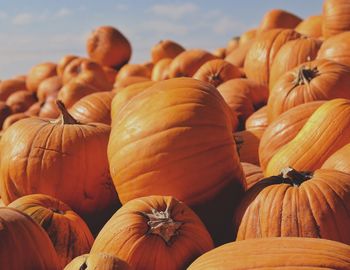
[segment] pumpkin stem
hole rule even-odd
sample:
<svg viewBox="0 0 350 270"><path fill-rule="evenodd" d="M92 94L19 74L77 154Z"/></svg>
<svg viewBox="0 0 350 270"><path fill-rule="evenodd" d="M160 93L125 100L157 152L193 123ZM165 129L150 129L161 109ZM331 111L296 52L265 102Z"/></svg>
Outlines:
<svg viewBox="0 0 350 270"><path fill-rule="evenodd" d="M173 220L170 216L169 210L168 208L164 211L159 211L156 209L152 209L152 213L143 213L149 220L147 223L149 227L148 234L154 234L159 236L165 241L167 245L171 245L171 239L178 234L178 230L181 226L183 222L178 222Z"/></svg>
<svg viewBox="0 0 350 270"><path fill-rule="evenodd" d="M60 210L56 208L49 208L55 213L60 214L64 214L65 212Z"/></svg>
<svg viewBox="0 0 350 270"><path fill-rule="evenodd" d="M61 112L61 118L62 124L79 124L79 122L75 119L74 119L72 115L70 115L64 104L61 100L57 100L56 103L58 107Z"/></svg>
<svg viewBox="0 0 350 270"><path fill-rule="evenodd" d="M297 77L295 79L295 85L306 85L310 83L312 79L313 79L319 75L319 71L318 71L317 67L315 67L311 69L304 66L302 66L298 71Z"/></svg>
<svg viewBox="0 0 350 270"><path fill-rule="evenodd" d="M312 178L312 174L309 172L299 172L291 167L288 167L281 170L281 175L284 180L288 180L283 182L286 182L292 184L292 185L297 187L301 185L304 182Z"/></svg>

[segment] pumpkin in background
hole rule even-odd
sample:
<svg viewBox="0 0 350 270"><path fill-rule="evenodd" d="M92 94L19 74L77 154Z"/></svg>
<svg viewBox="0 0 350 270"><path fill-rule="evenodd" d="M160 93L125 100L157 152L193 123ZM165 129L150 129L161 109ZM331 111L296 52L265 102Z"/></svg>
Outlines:
<svg viewBox="0 0 350 270"><path fill-rule="evenodd" d="M282 75L276 83L271 91L268 102L268 116L269 122L271 122L284 112L296 106L301 104L319 100L330 100L336 98L350 98L349 83L350 85L350 67L345 66L329 60L313 60L315 61L305 63Z"/></svg>
<svg viewBox="0 0 350 270"><path fill-rule="evenodd" d="M54 119L60 116L60 112L58 108L57 109L56 98L51 96L46 99L46 100L42 105L39 113L39 117L46 118L50 118Z"/></svg>
<svg viewBox="0 0 350 270"><path fill-rule="evenodd" d="M115 82L118 72L118 71L112 68L106 66L102 66L102 68L105 74L106 78L111 85L113 85Z"/></svg>
<svg viewBox="0 0 350 270"><path fill-rule="evenodd" d="M116 193L110 178L107 156L107 145L110 131L110 127L101 123L87 124L80 124L68 113L62 103L58 102L61 113L61 117L55 120L36 118L30 118L19 121L14 124L4 132L0 142L0 159L1 163L0 186L1 199L7 204L25 195L40 193L52 196L66 203L80 215L95 213L103 210L117 200Z"/></svg>
<svg viewBox="0 0 350 270"><path fill-rule="evenodd" d="M221 59L224 59L226 55L226 48L220 47L222 48L218 48L214 50L212 54L217 57Z"/></svg>
<svg viewBox="0 0 350 270"><path fill-rule="evenodd" d="M0 264L1 268L8 270L30 269L41 270L60 270L57 254L49 238L46 233L38 224L25 214L15 209L4 207L0 207Z"/></svg>
<svg viewBox="0 0 350 270"><path fill-rule="evenodd" d="M267 269L271 270L290 269L321 269L325 268L335 270L349 270L350 259L350 246L334 241L321 239L284 237L285 238L273 238L255 239L233 242L217 248L199 257L187 270L201 270L205 269L226 270L236 270Z"/></svg>
<svg viewBox="0 0 350 270"><path fill-rule="evenodd" d="M173 59L174 58L185 50L182 46L174 41L170 40L162 40L157 43L157 44L153 46L151 50L151 54L152 62L155 64L162 59L167 58Z"/></svg>
<svg viewBox="0 0 350 270"><path fill-rule="evenodd" d="M38 88L37 93L38 100L42 102L44 101L50 96L56 97L58 93L58 92L61 88L63 86L61 77L57 76L53 76L53 77L48 78L41 82Z"/></svg>
<svg viewBox="0 0 350 270"><path fill-rule="evenodd" d="M26 90L21 90L15 92L8 97L6 101L6 104L10 107L12 112L14 113L18 113L25 112L30 106L34 104L37 100L35 96L36 95L31 92Z"/></svg>
<svg viewBox="0 0 350 270"><path fill-rule="evenodd" d="M261 168L261 167L258 166L250 163L242 162L241 163L245 176L246 182L246 186L247 190L249 189L262 179L264 178L263 172Z"/></svg>
<svg viewBox="0 0 350 270"><path fill-rule="evenodd" d="M245 123L245 129L247 130L259 128L267 128L268 124L267 113L267 106L263 106L248 117Z"/></svg>
<svg viewBox="0 0 350 270"><path fill-rule="evenodd" d="M12 110L11 109L5 102L1 101L0 102L0 130L6 118L10 116L12 114Z"/></svg>
<svg viewBox="0 0 350 270"><path fill-rule="evenodd" d="M125 88L134 84L143 83L141 82L146 82L150 81L150 78L139 76L130 76L126 77L116 81L113 87L113 91L119 92L118 91L121 89Z"/></svg>
<svg viewBox="0 0 350 270"><path fill-rule="evenodd" d="M238 67L243 67L244 65L245 59L247 54L251 47L253 43L254 39L253 40L247 41L245 44L241 45L237 48L228 54L226 54L225 61L226 61Z"/></svg>
<svg viewBox="0 0 350 270"><path fill-rule="evenodd" d="M193 49L182 52L178 56L174 58L170 65L168 74L169 78L182 77L192 77L199 68L205 63L210 60L217 59L217 57L206 51L199 49Z"/></svg>
<svg viewBox="0 0 350 270"><path fill-rule="evenodd" d="M228 42L226 46L226 54L230 54L231 52L239 47L239 43L240 37L232 37Z"/></svg>
<svg viewBox="0 0 350 270"><path fill-rule="evenodd" d="M285 28L294 29L302 20L302 19L295 15L289 12L283 10L277 9L273 9L265 13L259 27L259 31L264 31L273 29L278 28Z"/></svg>
<svg viewBox="0 0 350 270"><path fill-rule="evenodd" d="M154 81L159 81L163 80L168 79L168 73L170 65L172 61L172 59L170 58L163 58L156 63L152 71L151 79Z"/></svg>
<svg viewBox="0 0 350 270"><path fill-rule="evenodd" d="M329 156L346 144L350 143L350 138L348 135L350 132L350 118L348 117L350 112L350 100L338 98L328 101L323 104L312 114L303 127L293 139L278 150L272 157L268 163L265 172L265 176L275 175L279 173L284 167L291 166L297 170L306 171L312 171L320 167Z"/></svg>
<svg viewBox="0 0 350 270"><path fill-rule="evenodd" d="M350 31L350 2L347 0L324 0L323 5L323 25L322 30L324 38L328 38L331 36L341 33L345 31Z"/></svg>
<svg viewBox="0 0 350 270"><path fill-rule="evenodd" d="M38 101L36 102L29 107L25 112L25 114L28 114L30 116L38 116L41 109L41 107L43 104L43 102Z"/></svg>
<svg viewBox="0 0 350 270"><path fill-rule="evenodd" d="M207 82L211 84L216 87L228 80L238 78L242 75L241 74L238 68L230 63L224 60L220 59L214 59L216 60L212 60L208 61L201 66L196 72L193 76L194 79L196 79Z"/></svg>
<svg viewBox="0 0 350 270"><path fill-rule="evenodd" d="M31 116L25 113L15 113L5 118L5 119L2 125L2 130L5 130L13 124L18 121L23 119L28 118Z"/></svg>
<svg viewBox="0 0 350 270"><path fill-rule="evenodd" d="M214 248L212 240L204 225L194 212L187 206L183 203L169 196L151 196L134 199L128 202L119 209L106 224L97 237L90 252L91 254L103 252L113 255L127 262L132 267L136 269L169 269L167 270L185 269L191 262L204 253Z"/></svg>
<svg viewBox="0 0 350 270"><path fill-rule="evenodd" d="M92 244L94 240L92 235L84 221L64 203L50 196L41 194L34 194L21 197L7 206L13 208L14 208L28 215L45 230L50 238L59 258L61 269L62 269L73 259L78 256L86 253L90 251Z"/></svg>
<svg viewBox="0 0 350 270"><path fill-rule="evenodd" d="M239 43L239 47L240 47L248 43L254 39L256 37L257 33L257 29L253 29L249 30L245 32L240 36Z"/></svg>
<svg viewBox="0 0 350 270"><path fill-rule="evenodd" d="M66 55L59 60L57 64L57 75L60 77L62 77L65 69L68 64L72 61L80 57L73 55Z"/></svg>
<svg viewBox="0 0 350 270"><path fill-rule="evenodd" d="M350 174L350 158L349 160L350 154L350 144L345 145L339 149L333 154L322 164L321 168L324 169L328 169L335 170L343 172Z"/></svg>
<svg viewBox="0 0 350 270"><path fill-rule="evenodd" d="M350 49L350 31L346 31L348 32L341 33L333 36L325 40L320 48L319 53L318 51L317 59L325 59L332 60L339 63L349 66L350 66L350 57L348 53Z"/></svg>
<svg viewBox="0 0 350 270"><path fill-rule="evenodd" d="M253 80L259 84L262 84L268 86L271 69L273 62L277 54L280 49L286 42L300 38L300 34L291 29L273 29L260 33L256 38L250 48L246 56L244 64L244 70L246 74L247 78Z"/></svg>
<svg viewBox="0 0 350 270"><path fill-rule="evenodd" d="M150 79L151 77L151 70L145 66L141 64L126 64L120 69L116 78L117 81L131 76L136 76L145 77Z"/></svg>
<svg viewBox="0 0 350 270"><path fill-rule="evenodd" d="M127 263L120 259L116 257L109 254L103 253L96 253L94 254L85 254L77 257L67 265L64 269L65 270L100 270L98 269L105 270L131 270Z"/></svg>
<svg viewBox="0 0 350 270"><path fill-rule="evenodd" d="M27 89L31 92L36 92L41 82L50 77L58 75L56 70L57 66L55 63L47 62L44 63L38 64L32 67L28 73L26 80L26 89Z"/></svg>
<svg viewBox="0 0 350 270"><path fill-rule="evenodd" d="M255 128L257 129L249 130L245 130L237 132L236 131L233 135L237 146L237 151L241 162L246 162L251 163L257 165L259 165L259 158L258 151L259 147L260 139L265 130L265 128Z"/></svg>
<svg viewBox="0 0 350 270"><path fill-rule="evenodd" d="M124 64L128 63L131 56L132 50L131 45L128 40L120 31L115 28L111 26L102 26L92 31L87 41L86 48L87 52L90 58L102 65L112 67L116 69L120 69Z"/></svg>
<svg viewBox="0 0 350 270"><path fill-rule="evenodd" d="M103 123L109 125L111 124L111 103L115 93L108 91L104 92L99 92L88 95L84 97L77 102L71 107L69 111L72 116L80 122L85 123L89 123L96 122Z"/></svg>
<svg viewBox="0 0 350 270"><path fill-rule="evenodd" d="M301 34L309 37L318 38L322 37L322 32L323 16L321 15L314 15L316 16L311 16L305 19L300 23L296 26L295 31L296 31Z"/></svg>
<svg viewBox="0 0 350 270"><path fill-rule="evenodd" d="M278 79L288 71L298 66L303 63L314 60L320 47L322 43L320 40L313 38L305 37L301 37L301 38L294 40L289 41L281 47L274 59L271 67L270 74L269 85L270 91Z"/></svg>
<svg viewBox="0 0 350 270"><path fill-rule="evenodd" d="M261 180L249 190L245 194L241 202L236 211L234 220L238 231L236 240L243 240L253 238L278 237L301 237L322 238L342 242L346 244L350 244L350 232L348 229L350 225L350 219L346 218L350 215L350 174L332 170L319 169L312 172L300 172L289 167L281 170L281 173Z"/></svg>
<svg viewBox="0 0 350 270"><path fill-rule="evenodd" d="M0 82L0 101L6 101L8 97L14 93L15 92L22 90L26 90L26 86L25 81L16 79L7 79L9 80L4 80Z"/></svg>
<svg viewBox="0 0 350 270"><path fill-rule="evenodd" d="M315 101L299 105L285 112L280 115L272 122L268 126L265 130L262 136L259 147L259 152L260 166L265 169L269 161L276 152L283 146L294 138L303 127L304 125L310 117L325 101Z"/></svg>

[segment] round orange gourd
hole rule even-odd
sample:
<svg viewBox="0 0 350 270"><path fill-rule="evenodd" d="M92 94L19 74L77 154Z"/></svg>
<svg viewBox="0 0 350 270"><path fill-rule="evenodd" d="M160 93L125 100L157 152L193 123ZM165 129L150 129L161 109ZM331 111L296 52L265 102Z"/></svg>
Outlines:
<svg viewBox="0 0 350 270"><path fill-rule="evenodd" d="M151 70L144 65L140 64L126 64L120 69L116 78L117 81L123 79L127 77L134 76L138 76L142 77L151 78Z"/></svg>
<svg viewBox="0 0 350 270"><path fill-rule="evenodd" d="M163 58L156 63L152 71L151 79L154 81L159 81L164 80L168 78L168 72L172 59L170 58Z"/></svg>
<svg viewBox="0 0 350 270"><path fill-rule="evenodd" d="M278 28L285 28L294 29L302 20L302 19L295 15L287 11L278 9L273 9L269 11L264 15L259 27L259 31L264 31L273 29Z"/></svg>
<svg viewBox="0 0 350 270"><path fill-rule="evenodd" d="M237 151L241 162L245 162L252 163L252 164L259 165L259 158L258 151L259 147L260 139L265 130L265 128L254 128L256 129L249 130L245 130L236 132L233 134L237 147Z"/></svg>
<svg viewBox="0 0 350 270"><path fill-rule="evenodd" d="M73 55L66 55L59 60L57 64L57 75L60 77L62 77L65 69L68 64L72 61L80 57Z"/></svg>
<svg viewBox="0 0 350 270"><path fill-rule="evenodd" d="M138 84L138 83L151 81L150 78L146 77L138 76L130 76L126 77L116 81L113 87L113 91L114 90L118 92L121 89L125 88L134 84Z"/></svg>
<svg viewBox="0 0 350 270"><path fill-rule="evenodd" d="M120 259L116 257L109 254L103 253L96 253L94 254L88 254L82 255L77 257L64 268L64 270L97 270L101 269L106 270L131 270L127 263Z"/></svg>
<svg viewBox="0 0 350 270"><path fill-rule="evenodd" d="M346 0L324 0L323 5L323 19L322 32L324 37L327 38L334 35L341 33L345 31L350 31L350 2Z"/></svg>
<svg viewBox="0 0 350 270"><path fill-rule="evenodd" d="M9 80L4 80L0 82L0 101L6 101L9 96L15 92L22 90L26 90L26 86L25 81L17 79L7 79Z"/></svg>
<svg viewBox="0 0 350 270"><path fill-rule="evenodd" d="M56 70L57 66L55 63L47 62L46 62L34 66L31 68L26 78L26 87L29 91L34 92L36 92L41 82L50 77L58 75Z"/></svg>
<svg viewBox="0 0 350 270"><path fill-rule="evenodd" d="M228 54L226 54L225 61L226 61L238 67L243 68L246 56L250 49L253 43L254 39L253 39L249 41L248 41L232 51Z"/></svg>
<svg viewBox="0 0 350 270"><path fill-rule="evenodd" d="M12 110L11 109L5 102L1 101L0 102L0 130L1 128L3 124L3 123L7 117L8 117L12 114Z"/></svg>
<svg viewBox="0 0 350 270"><path fill-rule="evenodd" d="M226 48L225 48L222 47L218 48L213 51L213 55L221 59L224 59L226 55Z"/></svg>
<svg viewBox="0 0 350 270"><path fill-rule="evenodd" d="M317 16L312 16L308 17L301 22L296 26L295 31L303 35L315 38L319 38L322 37L322 30L323 16L321 15L315 15Z"/></svg>
<svg viewBox="0 0 350 270"><path fill-rule="evenodd" d="M226 46L226 54L230 54L233 50L237 49L239 46L240 37L232 37L228 42Z"/></svg>
<svg viewBox="0 0 350 270"><path fill-rule="evenodd" d="M15 92L8 97L6 101L6 104L10 107L12 112L14 113L18 113L25 112L30 106L34 104L37 100L35 96L36 95L31 92L26 90L21 90Z"/></svg>
<svg viewBox="0 0 350 270"><path fill-rule="evenodd" d="M245 175L247 190L249 189L262 179L264 178L263 172L261 168L258 166L250 163L242 162L241 163L242 167Z"/></svg>
<svg viewBox="0 0 350 270"><path fill-rule="evenodd" d="M267 106L263 106L248 117L245 123L245 129L248 130L258 128L267 128L268 124L267 113Z"/></svg>
<svg viewBox="0 0 350 270"><path fill-rule="evenodd" d="M31 116L25 113L14 113L5 118L5 119L2 125L2 130L4 130L6 129L16 122L23 119L28 118Z"/></svg>
<svg viewBox="0 0 350 270"><path fill-rule="evenodd" d="M157 44L153 46L151 50L151 54L152 62L155 64L162 59L166 58L170 58L172 59L174 58L185 50L181 45L171 40L162 40L157 43Z"/></svg>
<svg viewBox="0 0 350 270"><path fill-rule="evenodd" d="M239 43L239 47L240 47L248 43L256 37L257 33L257 29L252 29L250 30L249 30L245 32L240 36Z"/></svg>
<svg viewBox="0 0 350 270"><path fill-rule="evenodd" d="M37 96L39 101L43 102L50 96L56 97L59 91L63 85L62 83L62 79L58 76L54 76L47 79L46 79L42 82L40 84L37 91Z"/></svg>

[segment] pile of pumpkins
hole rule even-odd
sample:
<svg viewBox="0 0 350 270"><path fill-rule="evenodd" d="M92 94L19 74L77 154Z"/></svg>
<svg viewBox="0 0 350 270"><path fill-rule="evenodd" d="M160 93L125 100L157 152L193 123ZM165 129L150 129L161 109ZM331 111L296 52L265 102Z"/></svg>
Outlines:
<svg viewBox="0 0 350 270"><path fill-rule="evenodd" d="M154 270L245 269L350 269L350 0L324 0L322 14L303 19L283 10L271 10L264 15L259 26L229 41L226 47L211 52L201 49L186 49L175 41L163 40L152 47L150 62L130 65L132 49L128 39L115 27L103 26L93 31L87 41L87 58L68 54L57 63L46 62L36 65L25 75L0 81L0 123L2 127L0 145L0 242L0 268L12 270L29 269L43 270L136 269Z"/></svg>

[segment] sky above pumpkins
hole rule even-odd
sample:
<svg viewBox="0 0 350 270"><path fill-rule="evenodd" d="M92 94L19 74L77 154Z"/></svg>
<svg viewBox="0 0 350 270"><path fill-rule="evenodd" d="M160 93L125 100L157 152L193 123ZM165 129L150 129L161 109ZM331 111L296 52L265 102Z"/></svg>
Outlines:
<svg viewBox="0 0 350 270"><path fill-rule="evenodd" d="M233 0L221 1L195 0L191 1L179 0L166 1L154 0L123 0L119 1L105 0L94 1L90 0L65 0L55 1L33 0L24 1L18 0L4 1L0 0L0 80L9 78L16 75L27 73L31 66L41 62L52 61L57 62L63 55L72 54L86 56L85 47L86 39L92 29L102 25L111 25L119 29L131 42L133 49L131 63L142 63L150 60L150 48L161 39L173 39L187 48L200 48L211 51L219 47L224 47L229 39L257 26L265 12L274 8L285 9L303 18L312 15L320 14L322 10L322 0L307 1L303 0Z"/></svg>

